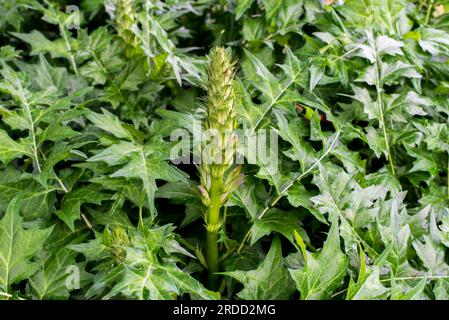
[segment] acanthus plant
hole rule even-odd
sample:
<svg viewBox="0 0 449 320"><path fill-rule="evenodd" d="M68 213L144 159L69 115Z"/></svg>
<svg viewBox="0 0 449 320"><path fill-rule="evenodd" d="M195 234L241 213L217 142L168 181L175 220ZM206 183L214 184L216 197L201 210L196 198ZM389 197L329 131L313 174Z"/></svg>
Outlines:
<svg viewBox="0 0 449 320"><path fill-rule="evenodd" d="M448 4L443 1L384 0L216 1L171 0L167 1L125 0L81 1L78 12L66 13L65 1L3 0L0 7L0 95L0 299L449 299L447 251L449 246L449 102L449 45ZM250 135L263 131L274 133L278 143L275 161L267 164L257 144L254 154L244 153L244 166L236 164L240 128ZM182 128L191 134L199 128L207 133L204 143L191 149L191 156L201 159L199 165L174 161L172 152L182 144L192 147L195 141L173 139L173 132ZM74 15L80 13L80 25L73 29Z"/></svg>

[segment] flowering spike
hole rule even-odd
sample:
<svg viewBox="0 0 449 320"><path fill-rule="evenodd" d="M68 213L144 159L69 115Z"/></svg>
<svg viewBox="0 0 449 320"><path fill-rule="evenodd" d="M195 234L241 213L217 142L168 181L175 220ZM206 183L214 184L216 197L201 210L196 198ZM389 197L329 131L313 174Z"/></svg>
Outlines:
<svg viewBox="0 0 449 320"><path fill-rule="evenodd" d="M135 56L140 50L139 45L139 40L132 30L132 27L135 22L135 14L134 9L132 5L132 0L116 0L116 20L117 32L119 36L124 42L126 47L125 50L125 54L127 58L131 58Z"/></svg>
<svg viewBox="0 0 449 320"><path fill-rule="evenodd" d="M240 167L229 170L232 165L235 154L237 139L235 131L236 125L235 95L234 90L235 65L229 52L223 48L213 48L208 56L209 64L207 71L207 95L205 99L205 105L207 116L203 124L206 131L206 141L207 145L203 147L201 156L200 173L202 201L207 208L205 218L207 234L207 249L206 254L211 286L214 281L213 273L218 272L218 233L221 227L220 218L221 207L232 192L241 182L239 177Z"/></svg>

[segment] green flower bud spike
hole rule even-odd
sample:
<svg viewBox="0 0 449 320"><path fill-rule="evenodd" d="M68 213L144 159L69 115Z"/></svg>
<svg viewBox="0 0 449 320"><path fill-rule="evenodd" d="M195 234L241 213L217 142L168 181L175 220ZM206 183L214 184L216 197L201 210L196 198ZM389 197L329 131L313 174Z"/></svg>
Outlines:
<svg viewBox="0 0 449 320"><path fill-rule="evenodd" d="M103 235L103 245L110 248L111 251L115 258L115 263L118 265L122 263L126 258L126 252L125 248L130 245L130 241L126 232L122 227L116 227L111 230L108 228L105 229Z"/></svg>
<svg viewBox="0 0 449 320"><path fill-rule="evenodd" d="M213 288L215 281L215 274L219 269L219 257L218 234L223 223L220 216L221 208L227 200L229 196L243 181L243 177L240 173L241 166L233 166L232 162L235 157L235 151L237 139L236 132L236 115L234 90L235 64L232 60L229 52L223 48L213 48L209 55L207 91L205 106L207 115L203 125L206 132L206 146L202 146L201 163L199 169L201 185L199 188L203 203L206 208L205 221L207 233L206 244L206 258L209 275L209 285Z"/></svg>
<svg viewBox="0 0 449 320"><path fill-rule="evenodd" d="M134 9L132 5L132 0L115 0L116 8L116 22L117 32L119 36L124 42L126 47L125 50L125 56L128 58L132 58L138 54L140 50L139 44L139 40L136 35L132 31L132 27L135 22L135 13Z"/></svg>

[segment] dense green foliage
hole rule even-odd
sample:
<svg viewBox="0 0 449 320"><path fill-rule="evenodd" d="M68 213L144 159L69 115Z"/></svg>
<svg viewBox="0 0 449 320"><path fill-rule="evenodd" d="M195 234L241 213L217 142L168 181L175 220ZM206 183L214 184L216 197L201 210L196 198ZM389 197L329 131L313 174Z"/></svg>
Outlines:
<svg viewBox="0 0 449 320"><path fill-rule="evenodd" d="M449 13L449 2L437 0L240 0L224 1L202 0L90 0L80 1L0 0L0 299L449 299ZM205 108L206 89L234 91L236 125L252 133L267 129L279 135L275 166L250 153L241 169L245 181L226 195L218 235L219 253L217 285L208 285L206 263L205 196L197 165L175 162L170 155L180 141L170 137L179 128L190 132L213 120ZM236 61L236 80L233 87L207 84L207 54L216 46L227 47Z"/></svg>

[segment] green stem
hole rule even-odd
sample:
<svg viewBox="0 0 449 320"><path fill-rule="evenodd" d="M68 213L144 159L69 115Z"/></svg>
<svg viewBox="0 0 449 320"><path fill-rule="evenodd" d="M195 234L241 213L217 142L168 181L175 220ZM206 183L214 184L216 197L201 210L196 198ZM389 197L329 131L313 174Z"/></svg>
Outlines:
<svg viewBox="0 0 449 320"><path fill-rule="evenodd" d="M216 281L216 277L215 273L218 272L218 233L216 232L212 232L208 231L207 234L207 249L206 256L208 267L208 275L209 273L208 281L209 285L212 289Z"/></svg>
<svg viewBox="0 0 449 320"><path fill-rule="evenodd" d="M394 162L390 147L389 139L388 137L384 113L381 93L383 89L381 83L380 74L379 57L376 53L375 65L376 71L376 85L375 83L377 94L377 101L379 109L380 119L380 124L382 127L385 144L386 148L387 156L387 160L390 166L391 172L394 177L396 175ZM377 52L377 48L375 46L375 52Z"/></svg>
<svg viewBox="0 0 449 320"><path fill-rule="evenodd" d="M345 34L349 34L349 33L341 19L336 11L334 7L331 7L331 10L332 14L337 21L340 27Z"/></svg>
<svg viewBox="0 0 449 320"><path fill-rule="evenodd" d="M211 202L208 208L207 217L207 233L206 256L208 268L209 278L209 285L212 286L215 284L216 279L216 275L214 273L218 272L218 231L220 227L220 212L221 202L220 200L222 184L222 178L212 178L211 184L210 197Z"/></svg>
<svg viewBox="0 0 449 320"><path fill-rule="evenodd" d="M434 0L430 0L428 6L425 20L424 25L427 25L429 22L432 9L434 4Z"/></svg>
<svg viewBox="0 0 449 320"><path fill-rule="evenodd" d="M357 48L353 48L342 55L337 57L330 61L330 65L331 64L339 60L344 58L354 52L361 49Z"/></svg>
<svg viewBox="0 0 449 320"><path fill-rule="evenodd" d="M64 41L66 48L69 54L69 60L71 64L73 70L76 75L78 75L78 72L76 62L73 54L71 45L70 44L69 38L65 29L65 26L61 24L59 24L59 30L62 37Z"/></svg>

